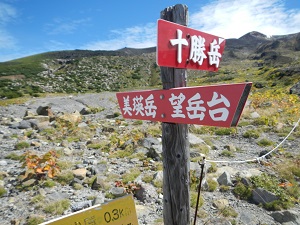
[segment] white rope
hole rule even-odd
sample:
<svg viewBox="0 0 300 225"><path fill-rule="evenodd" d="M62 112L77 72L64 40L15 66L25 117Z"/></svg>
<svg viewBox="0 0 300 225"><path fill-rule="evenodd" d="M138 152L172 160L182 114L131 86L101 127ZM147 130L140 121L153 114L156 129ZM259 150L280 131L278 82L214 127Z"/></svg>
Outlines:
<svg viewBox="0 0 300 225"><path fill-rule="evenodd" d="M233 161L223 160L206 160L207 162L222 163L243 163L254 162L258 162L258 163L268 155L270 154L279 148L293 132L299 124L300 120L300 118L299 118L295 125L286 137L273 149L264 155L254 159L242 160Z"/></svg>

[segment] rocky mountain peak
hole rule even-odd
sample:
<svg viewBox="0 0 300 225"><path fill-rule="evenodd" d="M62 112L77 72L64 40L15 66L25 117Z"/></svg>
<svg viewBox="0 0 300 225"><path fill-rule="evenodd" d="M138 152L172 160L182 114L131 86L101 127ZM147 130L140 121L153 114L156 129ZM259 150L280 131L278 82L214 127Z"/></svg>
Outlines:
<svg viewBox="0 0 300 225"><path fill-rule="evenodd" d="M246 34L239 38L241 40L250 41L260 39L268 39L268 37L266 35L256 31L251 31L253 32L250 32Z"/></svg>

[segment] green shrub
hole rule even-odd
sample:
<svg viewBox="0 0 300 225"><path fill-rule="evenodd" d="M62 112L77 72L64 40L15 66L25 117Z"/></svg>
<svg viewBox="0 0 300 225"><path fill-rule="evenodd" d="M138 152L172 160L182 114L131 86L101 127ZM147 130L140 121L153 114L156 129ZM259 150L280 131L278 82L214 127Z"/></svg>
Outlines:
<svg viewBox="0 0 300 225"><path fill-rule="evenodd" d="M250 199L250 198L252 194L252 189L249 187L248 187L242 183L240 182L238 182L234 188L233 193L234 191L234 194L238 196L241 199L246 200Z"/></svg>
<svg viewBox="0 0 300 225"><path fill-rule="evenodd" d="M252 138L256 139L260 137L260 133L256 130L249 130L247 131L243 134L244 139L245 138Z"/></svg>
<svg viewBox="0 0 300 225"><path fill-rule="evenodd" d="M230 190L230 186L222 185L219 187L220 192L226 192Z"/></svg>
<svg viewBox="0 0 300 225"><path fill-rule="evenodd" d="M270 146L274 144L275 143L270 140L265 138L264 138L260 140L256 143L260 146Z"/></svg>
<svg viewBox="0 0 300 225"><path fill-rule="evenodd" d="M251 180L255 187L260 188L262 188L275 194L278 198L279 199L275 201L267 204L262 205L267 209L270 210L276 210L287 209L293 206L295 201L297 201L298 196L297 195L295 200L294 196L290 196L292 195L288 191L289 188L282 187L280 182L276 177L268 175L264 173L260 176L255 176L251 177Z"/></svg>
<svg viewBox="0 0 300 225"><path fill-rule="evenodd" d="M215 162L211 162L210 165L210 166L207 171L209 173L215 173L217 170L217 164Z"/></svg>
<svg viewBox="0 0 300 225"><path fill-rule="evenodd" d="M270 202L263 205L265 209L272 211L279 211L283 209L288 209L292 207L294 205L289 201L276 200L271 202Z"/></svg>
<svg viewBox="0 0 300 225"><path fill-rule="evenodd" d="M213 179L207 179L208 187L208 191L211 192L215 191L216 190L218 186L218 182Z"/></svg>
<svg viewBox="0 0 300 225"><path fill-rule="evenodd" d="M4 187L0 186L0 197L1 197L7 193L6 189Z"/></svg>
<svg viewBox="0 0 300 225"><path fill-rule="evenodd" d="M30 147L30 144L24 141L17 143L15 146L16 149L19 150L24 149Z"/></svg>

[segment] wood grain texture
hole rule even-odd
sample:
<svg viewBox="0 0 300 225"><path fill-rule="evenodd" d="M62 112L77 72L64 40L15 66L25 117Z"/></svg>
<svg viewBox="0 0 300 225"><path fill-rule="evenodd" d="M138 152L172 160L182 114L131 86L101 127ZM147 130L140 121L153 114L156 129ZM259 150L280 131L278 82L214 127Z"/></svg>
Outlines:
<svg viewBox="0 0 300 225"><path fill-rule="evenodd" d="M162 134L163 156L163 189L164 201L163 208L164 224L171 225L186 225L190 224L190 195L189 182L190 178L189 176L190 164L188 134L188 125L186 124L162 123ZM163 89L168 89L178 87L186 87L187 83L187 73L185 69L179 69L167 67L161 67L161 77ZM167 20L182 25L187 25L188 21L187 7L181 4L166 8L166 9L161 12L161 19Z"/></svg>

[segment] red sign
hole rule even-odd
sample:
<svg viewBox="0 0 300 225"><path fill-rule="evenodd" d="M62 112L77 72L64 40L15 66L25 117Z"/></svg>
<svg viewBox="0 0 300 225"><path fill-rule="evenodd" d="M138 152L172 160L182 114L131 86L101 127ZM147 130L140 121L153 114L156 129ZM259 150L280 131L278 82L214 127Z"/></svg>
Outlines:
<svg viewBox="0 0 300 225"><path fill-rule="evenodd" d="M117 93L117 98L122 114L124 118L157 121L173 123L196 124L220 127L225 127L236 126L240 117L252 85L252 83L242 83L238 84L229 84L208 86L175 88L166 90L154 90L127 92Z"/></svg>
<svg viewBox="0 0 300 225"><path fill-rule="evenodd" d="M200 70L217 71L221 60L225 45L225 39L186 27L178 24L163 20L158 20L157 49L157 64L160 66Z"/></svg>

